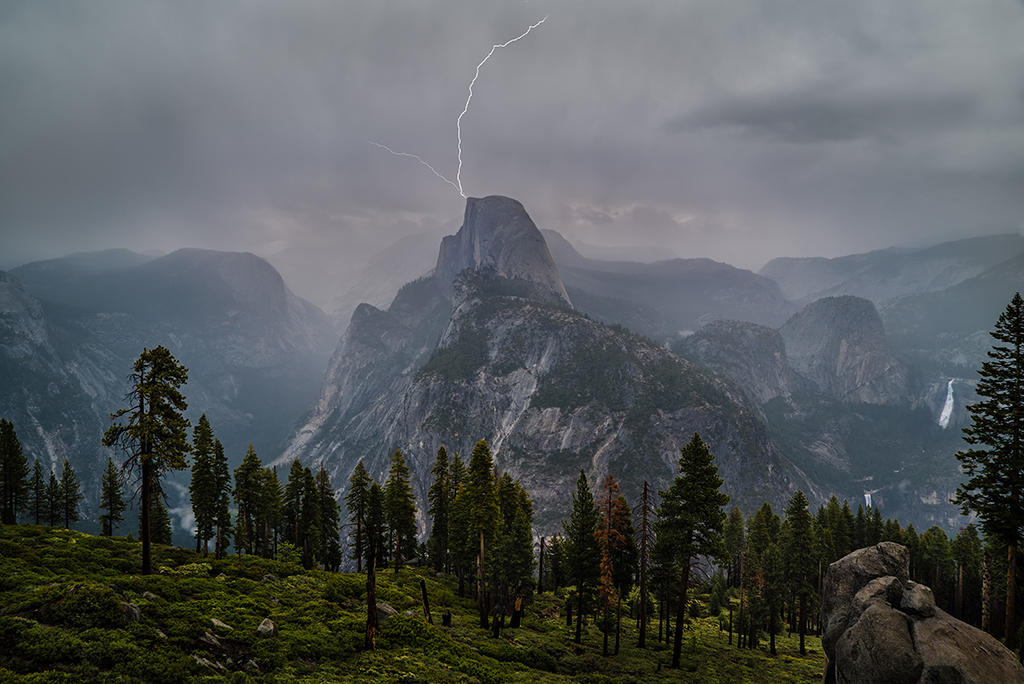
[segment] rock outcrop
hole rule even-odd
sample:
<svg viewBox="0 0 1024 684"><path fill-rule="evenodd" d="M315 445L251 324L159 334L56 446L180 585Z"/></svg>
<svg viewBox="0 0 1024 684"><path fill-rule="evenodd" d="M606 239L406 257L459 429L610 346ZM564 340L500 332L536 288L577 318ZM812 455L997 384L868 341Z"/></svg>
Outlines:
<svg viewBox="0 0 1024 684"><path fill-rule="evenodd" d="M909 553L907 548L889 541L859 550L830 565L825 579L822 610L823 646L827 659L825 684L981 684L992 682L1007 684L1024 682L1024 669L1011 652L988 634L954 618L937 607L930 588L909 580Z"/></svg>
<svg viewBox="0 0 1024 684"><path fill-rule="evenodd" d="M554 260L542 235L520 202L503 196L490 196L483 198L467 198L463 224L456 235L445 237L442 241L435 272L439 286L446 295L451 295L453 281L463 270L490 271L509 279L521 279L534 283L565 303L571 305Z"/></svg>
<svg viewBox="0 0 1024 684"><path fill-rule="evenodd" d="M743 389L755 404L761 405L773 398L807 390L809 384L793 370L788 361L785 345L778 331L768 327L741 321L722 320L709 323L697 332L678 341L671 347L677 354L704 367L727 376Z"/></svg>
<svg viewBox="0 0 1024 684"><path fill-rule="evenodd" d="M818 300L790 318L780 330L789 360L793 368L813 382L824 395L846 402L859 402L873 404L897 404L906 402L906 372L891 353L882 321L872 302L858 297L844 296Z"/></svg>

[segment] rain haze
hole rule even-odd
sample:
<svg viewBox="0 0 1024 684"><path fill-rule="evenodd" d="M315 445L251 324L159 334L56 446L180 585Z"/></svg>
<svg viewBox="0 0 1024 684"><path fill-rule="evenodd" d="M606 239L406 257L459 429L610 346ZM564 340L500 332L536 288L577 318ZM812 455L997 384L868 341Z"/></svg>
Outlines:
<svg viewBox="0 0 1024 684"><path fill-rule="evenodd" d="M454 231L465 204L458 190L411 157L394 155L370 142L418 156L451 181L459 171L457 127L477 66L490 50L548 18L520 41L497 50L482 67L461 126L463 189L468 196L503 194L521 200L537 223L593 250L628 245L669 256L707 257L756 270L774 256L833 256L898 245L921 245L959 237L1020 231L1024 215L1024 4L1017 0L814 3L778 0L666 2L397 2L4 2L0 17L0 269L72 252L120 247L159 254L184 246L255 252L278 266L297 292L318 302L314 279L332 278L407 234ZM290 274L307 274L297 287Z"/></svg>

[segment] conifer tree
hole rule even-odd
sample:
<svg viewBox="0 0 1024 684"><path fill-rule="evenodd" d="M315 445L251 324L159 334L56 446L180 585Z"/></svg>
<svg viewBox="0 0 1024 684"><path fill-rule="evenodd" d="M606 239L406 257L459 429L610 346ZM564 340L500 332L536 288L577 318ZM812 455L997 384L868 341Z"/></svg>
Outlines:
<svg viewBox="0 0 1024 684"><path fill-rule="evenodd" d="M357 572L362 572L362 561L365 556L365 523L370 486L373 481L360 460L357 464L349 481L349 487L345 499L350 521L355 525L355 536L350 545L353 550L353 556L357 563Z"/></svg>
<svg viewBox="0 0 1024 684"><path fill-rule="evenodd" d="M218 439L214 439L214 448L211 460L211 471L213 475L213 483L214 499L212 504L213 510L213 523L215 530L215 558L219 559L223 558L232 539L233 531L230 509L231 495L231 474L222 443Z"/></svg>
<svg viewBox="0 0 1024 684"><path fill-rule="evenodd" d="M366 551L365 556L369 564L371 556L377 560L378 566L383 557L383 553L386 548L385 540L387 529L385 510L385 500L384 491L377 482L371 480L370 488L368 492L366 512Z"/></svg>
<svg viewBox="0 0 1024 684"><path fill-rule="evenodd" d="M687 592L692 560L699 556L717 559L728 558L722 533L727 516L722 509L730 498L719 490L723 482L714 463L714 456L696 432L690 442L681 449L678 475L668 490L660 492L661 504L657 511L659 518L656 528L659 543L678 568L681 579L674 640L673 667L678 669L680 662L683 623L686 613Z"/></svg>
<svg viewBox="0 0 1024 684"><path fill-rule="evenodd" d="M50 527L56 527L62 517L61 504L61 490L60 483L55 474L51 470L46 490L46 507L48 523Z"/></svg>
<svg viewBox="0 0 1024 684"><path fill-rule="evenodd" d="M956 581L955 616L964 621L976 626L980 625L982 596L983 551L977 528L973 525L969 525L959 531L950 547L956 567Z"/></svg>
<svg viewBox="0 0 1024 684"><path fill-rule="evenodd" d="M114 528L122 521L126 506L123 496L124 491L119 469L115 465L109 455L107 465L101 477L100 511L104 511L99 516L102 536L112 536Z"/></svg>
<svg viewBox="0 0 1024 684"><path fill-rule="evenodd" d="M103 435L102 443L106 446L120 446L128 456L127 467L131 470L138 469L140 473L142 561L142 572L147 575L152 573L150 523L151 499L162 494L160 478L167 470L179 470L187 466L186 455L189 449L187 438L188 421L182 414L187 408L187 403L178 388L187 381L188 370L177 361L165 347L159 346L151 350L145 349L135 363L129 378L132 388L127 397L131 404L131 409L121 409L110 416L112 421L127 416L127 423L114 423Z"/></svg>
<svg viewBox="0 0 1024 684"><path fill-rule="evenodd" d="M791 498L785 512L789 530L788 546L784 550L787 562L786 575L792 590L798 597L800 609L799 622L800 647L801 655L806 655L805 639L807 624L807 604L809 596L814 589L810 578L817 576L814 554L813 520L808 509L809 503L802 491L798 490Z"/></svg>
<svg viewBox="0 0 1024 684"><path fill-rule="evenodd" d="M72 523L80 520L79 506L84 496L81 492L81 486L76 473L69 462L65 459L60 482L60 511L66 529L70 529Z"/></svg>
<svg viewBox="0 0 1024 684"><path fill-rule="evenodd" d="M613 474L609 473L602 484L598 504L600 515L597 536L600 547L600 570L599 593L604 623L603 656L608 656L609 621L612 604L618 593L615 583L615 567L613 561L617 554L617 550L627 544L622 532L625 522L616 518L621 515L621 510L616 505L621 489Z"/></svg>
<svg viewBox="0 0 1024 684"><path fill-rule="evenodd" d="M655 517L653 496L647 481L645 479L640 502L634 512L640 520L640 526L637 531L637 541L638 583L640 607L639 612L637 648L645 648L649 618L648 609L650 602L649 575L651 564L651 553L655 543L653 527Z"/></svg>
<svg viewBox="0 0 1024 684"><path fill-rule="evenodd" d="M582 643L582 621L585 605L600 579L601 548L596 536L600 519L587 479L585 471L581 469L577 484L577 490L572 500L573 504L572 512L568 521L563 520L565 565L568 580L575 583L577 600L575 640L577 644Z"/></svg>
<svg viewBox="0 0 1024 684"><path fill-rule="evenodd" d="M260 555L266 558L276 558L276 541L280 524L282 491L276 468L265 467L260 470L258 479L259 497L259 505L254 519L258 540L258 547Z"/></svg>
<svg viewBox="0 0 1024 684"><path fill-rule="evenodd" d="M28 496L28 513L34 524L39 525L41 521L46 519L47 512L46 483L42 468L37 458L34 462L32 473L29 483Z"/></svg>
<svg viewBox="0 0 1024 684"><path fill-rule="evenodd" d="M477 585L479 615L482 629L488 628L489 596L486 585L486 548L492 544L498 531L499 518L501 514L494 483L494 466L491 451L486 441L480 439L474 447L462 488L465 493L466 535L464 542L467 546L476 548L477 568Z"/></svg>
<svg viewBox="0 0 1024 684"><path fill-rule="evenodd" d="M202 551L208 556L209 542L214 536L214 523L217 493L213 467L214 449L214 438L212 429L204 412L193 429L192 445L191 450L193 457L189 490L191 504L196 526L196 552Z"/></svg>
<svg viewBox="0 0 1024 684"><path fill-rule="evenodd" d="M449 571L448 553L449 541L450 514L452 494L451 485L449 481L449 470L448 455L443 445L438 450L431 472L433 481L427 493L428 513L431 519L431 529L428 541L430 556L435 572Z"/></svg>
<svg viewBox="0 0 1024 684"><path fill-rule="evenodd" d="M297 457L291 463L287 480L282 498L282 512L283 540L300 547L302 546L303 533L301 529L302 499L304 484L304 468Z"/></svg>
<svg viewBox="0 0 1024 684"><path fill-rule="evenodd" d="M151 538L152 543L156 544L169 545L173 545L173 531L170 517L162 496L157 496L152 499L150 514ZM140 510L140 536L141 534L141 512Z"/></svg>
<svg viewBox="0 0 1024 684"><path fill-rule="evenodd" d="M1018 291L1000 316L991 335L997 342L988 353L989 360L983 363L976 391L982 401L967 407L972 415L972 425L964 429L964 440L974 448L956 453L967 479L957 490L954 501L965 515L974 511L981 520L987 534L997 536L1006 546L1007 555L1005 621L1006 646L1012 651L1017 645L1016 589L1018 548L1024 523L1024 301Z"/></svg>
<svg viewBox="0 0 1024 684"><path fill-rule="evenodd" d="M392 457L388 478L384 487L386 520L391 533L394 546L394 570L396 574L403 563L405 554L411 555L415 548L416 527L415 518L416 511L415 500L411 486L409 469L400 450L396 450Z"/></svg>
<svg viewBox="0 0 1024 684"><path fill-rule="evenodd" d="M235 484L233 494L237 508L236 525L236 546L240 557L244 549L247 554L253 554L258 532L255 525L261 498L261 477L262 463L251 443L241 463L234 471Z"/></svg>
<svg viewBox="0 0 1024 684"><path fill-rule="evenodd" d="M544 586L549 586L553 593L565 583L564 568L564 557L563 538L559 535L554 535L547 540L546 549L545 568L545 572L547 579Z"/></svg>
<svg viewBox="0 0 1024 684"><path fill-rule="evenodd" d="M742 551L745 545L745 523L743 513L737 506L733 505L730 510L723 531L723 541L730 560L727 566L727 578L730 586L738 586L740 574L740 563Z"/></svg>
<svg viewBox="0 0 1024 684"><path fill-rule="evenodd" d="M335 572L339 570L342 559L342 551L340 537L340 524L339 507L329 475L321 462L315 477L321 520L321 528L322 532L320 556L325 568Z"/></svg>
<svg viewBox="0 0 1024 684"><path fill-rule="evenodd" d="M13 425L10 421L0 418L0 524L12 525L17 523L18 516L28 505L29 483L28 479L29 467Z"/></svg>
<svg viewBox="0 0 1024 684"><path fill-rule="evenodd" d="M785 602L785 563L782 550L777 542L771 542L765 552L763 559L764 593L765 606L769 617L768 624L770 643L770 652L773 657L777 654L775 638L779 625L779 617Z"/></svg>

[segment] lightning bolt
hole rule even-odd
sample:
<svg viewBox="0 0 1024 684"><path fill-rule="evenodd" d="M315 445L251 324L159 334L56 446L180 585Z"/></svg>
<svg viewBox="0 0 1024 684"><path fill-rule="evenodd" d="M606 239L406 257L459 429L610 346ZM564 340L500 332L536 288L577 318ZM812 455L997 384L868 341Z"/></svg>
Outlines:
<svg viewBox="0 0 1024 684"><path fill-rule="evenodd" d="M465 198L461 182L462 154L461 120L468 111L473 94L473 86L479 77L481 68L494 53L497 49L504 48L524 38L533 30L545 22L549 15L546 15L543 19L532 25L523 33L517 37L510 40L505 43L493 45L490 51L477 66L474 76L469 85L467 99L463 110L460 114L457 120L458 154L458 167L456 177L457 186L461 195Z"/></svg>
<svg viewBox="0 0 1024 684"><path fill-rule="evenodd" d="M458 185L445 177L433 168L432 166L417 155L403 152L397 152L386 146L372 141L368 141L369 143L385 150L396 156L410 157L415 159L432 171L436 176L457 189L465 199L465 195L462 192L461 185Z"/></svg>
<svg viewBox="0 0 1024 684"><path fill-rule="evenodd" d="M524 38L533 30L545 22L549 14L536 23L528 27L524 33L504 43L493 45L490 51L477 66L474 76L469 85L467 98L464 108L458 117L456 122L457 136L458 167L455 182L451 181L440 173L418 155L402 152L397 152L386 146L372 141L367 141L373 145L383 149L394 155L414 158L429 169L437 177L456 188L463 198L467 197L461 184L462 153L461 121L468 111L473 95L473 87L479 77L481 68L494 53L498 49L504 48Z"/></svg>

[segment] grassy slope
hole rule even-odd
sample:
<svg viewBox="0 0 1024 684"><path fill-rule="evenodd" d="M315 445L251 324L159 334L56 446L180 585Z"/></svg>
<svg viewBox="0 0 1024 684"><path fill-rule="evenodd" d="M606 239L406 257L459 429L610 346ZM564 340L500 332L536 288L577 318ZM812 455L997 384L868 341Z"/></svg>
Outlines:
<svg viewBox="0 0 1024 684"><path fill-rule="evenodd" d="M654 639L647 650L633 649L636 638L634 621L624 621L620 656L601 657L601 633L591 620L579 649L563 619L541 618L540 610L565 603L548 593L530 603L522 629L506 629L497 641L476 626L474 601L456 598L454 582L420 569L378 573L378 598L400 611L382 628L376 652L363 652L365 576L306 571L295 565L255 558L205 559L180 548L155 546L154 565L164 572L147 577L135 574L141 568L140 545L121 538L101 538L68 531L25 525L0 527L0 682L182 682L187 681L278 682L590 682L818 682L823 668L820 640L809 638L810 656L801 659L796 638L780 637L777 658L768 657L766 650L740 651L730 645L716 618L698 618L684 631L683 668L670 670L671 651ZM423 622L419 594L419 579L425 579L436 622L447 605L454 612L453 628L434 627ZM141 621L125 626L122 605L125 600L141 607ZM255 629L267 616L277 624L277 637L261 638ZM208 632L221 642L220 649L199 640ZM260 669L245 675L240 668L251 659ZM228 624L231 629L213 627L213 617ZM198 657L225 667L221 670L199 662Z"/></svg>

